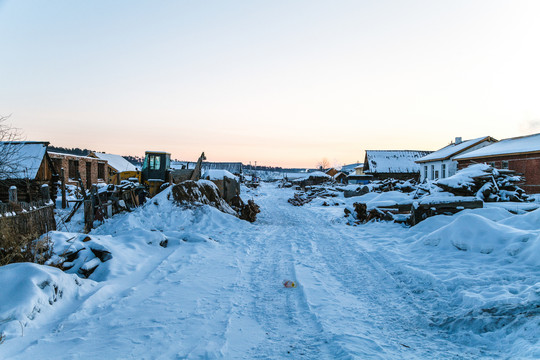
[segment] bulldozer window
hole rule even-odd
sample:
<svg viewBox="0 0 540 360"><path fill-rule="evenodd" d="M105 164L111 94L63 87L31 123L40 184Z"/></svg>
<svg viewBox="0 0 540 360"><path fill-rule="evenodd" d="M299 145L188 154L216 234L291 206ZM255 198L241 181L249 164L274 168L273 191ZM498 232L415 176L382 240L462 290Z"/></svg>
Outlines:
<svg viewBox="0 0 540 360"><path fill-rule="evenodd" d="M158 155L151 155L149 159L149 166L150 170L159 170L160 168L160 156Z"/></svg>

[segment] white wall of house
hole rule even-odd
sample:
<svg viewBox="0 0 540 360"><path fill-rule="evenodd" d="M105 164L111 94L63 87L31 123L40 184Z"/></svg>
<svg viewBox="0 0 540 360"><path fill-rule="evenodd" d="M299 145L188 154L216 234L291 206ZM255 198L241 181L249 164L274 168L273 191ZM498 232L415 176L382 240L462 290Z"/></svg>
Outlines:
<svg viewBox="0 0 540 360"><path fill-rule="evenodd" d="M451 176L455 174L457 170L457 161L449 160L442 161L434 161L426 163L421 164L421 176L420 181L423 182L426 178L429 180L433 180L445 178Z"/></svg>
<svg viewBox="0 0 540 360"><path fill-rule="evenodd" d="M420 164L421 168L421 176L420 181L423 182L426 178L429 180L433 180L445 178L454 175L457 171L457 161L453 160L452 156L450 159L441 161L433 161ZM459 154L460 155L473 151L477 149L482 148L491 144L491 143L485 141Z"/></svg>

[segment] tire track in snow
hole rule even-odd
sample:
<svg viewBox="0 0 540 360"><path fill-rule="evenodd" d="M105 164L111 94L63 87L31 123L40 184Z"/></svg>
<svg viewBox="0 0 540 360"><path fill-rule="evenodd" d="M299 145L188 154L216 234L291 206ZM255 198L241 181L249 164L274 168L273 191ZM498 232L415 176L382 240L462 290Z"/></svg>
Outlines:
<svg viewBox="0 0 540 360"><path fill-rule="evenodd" d="M252 295L251 312L264 331L265 340L249 352L248 358L275 359L289 358L302 359L333 359L335 353L328 342L328 338L321 327L312 316L307 307L299 289L287 289L282 284L282 280L295 278L295 268L291 245L291 237L295 237L296 223L292 222L275 207L275 198L262 197L257 200L262 210L258 224L259 230L251 242L254 253L250 255L255 259L250 271Z"/></svg>
<svg viewBox="0 0 540 360"><path fill-rule="evenodd" d="M296 236L293 248L297 256L299 280L306 290L309 305L327 331L335 334L334 341L341 345L352 356L362 358L430 358L439 357L464 358L479 353L472 349L465 349L438 336L439 334L429 327L430 323L428 316L410 293L386 269L394 267L378 251L372 256L363 248L359 239L369 237L373 242L381 233L370 233L369 227L344 227L320 218L315 211L310 211L309 206L299 209L287 210L288 204L283 204L282 212L289 212L286 216L299 222L301 236Z"/></svg>

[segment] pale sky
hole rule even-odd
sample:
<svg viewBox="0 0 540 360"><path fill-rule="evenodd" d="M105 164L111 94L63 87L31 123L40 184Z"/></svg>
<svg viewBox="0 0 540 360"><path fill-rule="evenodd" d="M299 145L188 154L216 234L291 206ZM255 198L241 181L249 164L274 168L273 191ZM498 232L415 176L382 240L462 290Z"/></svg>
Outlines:
<svg viewBox="0 0 540 360"><path fill-rule="evenodd" d="M238 161L289 167L314 167L323 157L335 165L364 160L364 149L437 150L459 136L465 139L489 135L498 139L540 132L540 1L336 1L194 1L52 1L0 0L0 115L11 115L10 121L24 132L26 140L45 140L56 146L87 148L124 155L143 155L145 150L170 151L175 159L195 160L203 150L209 161Z"/></svg>

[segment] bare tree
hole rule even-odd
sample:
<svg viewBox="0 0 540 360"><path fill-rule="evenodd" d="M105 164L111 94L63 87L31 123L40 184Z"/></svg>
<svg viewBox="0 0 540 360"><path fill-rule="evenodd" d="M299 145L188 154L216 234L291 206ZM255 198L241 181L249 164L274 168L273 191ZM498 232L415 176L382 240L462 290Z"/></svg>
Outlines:
<svg viewBox="0 0 540 360"><path fill-rule="evenodd" d="M329 168L330 167L330 163L328 159L327 158L323 158L322 160L318 162L317 166L320 170L324 170Z"/></svg>
<svg viewBox="0 0 540 360"><path fill-rule="evenodd" d="M10 143L21 139L21 131L8 123L9 116L0 116L0 179L6 179L17 172L20 159L19 152L21 148Z"/></svg>

